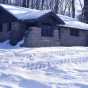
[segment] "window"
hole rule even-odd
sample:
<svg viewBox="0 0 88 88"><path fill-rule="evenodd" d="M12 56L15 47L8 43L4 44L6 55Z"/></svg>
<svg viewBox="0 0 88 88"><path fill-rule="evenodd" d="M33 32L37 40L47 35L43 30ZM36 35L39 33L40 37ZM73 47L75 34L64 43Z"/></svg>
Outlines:
<svg viewBox="0 0 88 88"><path fill-rule="evenodd" d="M3 30L3 26L4 25L0 24L0 32L4 31Z"/></svg>
<svg viewBox="0 0 88 88"><path fill-rule="evenodd" d="M11 31L12 25L13 24L9 23L7 25L7 30L8 32Z"/></svg>
<svg viewBox="0 0 88 88"><path fill-rule="evenodd" d="M54 29L53 28L46 26L48 27L43 27L41 33L42 36L47 37L53 37L54 33Z"/></svg>
<svg viewBox="0 0 88 88"><path fill-rule="evenodd" d="M77 29L70 29L70 35L75 36L79 36L79 30Z"/></svg>

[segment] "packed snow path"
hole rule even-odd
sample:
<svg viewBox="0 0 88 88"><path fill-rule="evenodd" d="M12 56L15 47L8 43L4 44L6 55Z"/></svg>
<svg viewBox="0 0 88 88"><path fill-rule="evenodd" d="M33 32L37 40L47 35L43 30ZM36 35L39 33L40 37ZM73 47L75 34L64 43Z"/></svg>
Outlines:
<svg viewBox="0 0 88 88"><path fill-rule="evenodd" d="M38 48L18 48L14 47L16 48L0 49L0 88L88 88L88 48L80 47L67 47L69 48L63 47L56 47Z"/></svg>

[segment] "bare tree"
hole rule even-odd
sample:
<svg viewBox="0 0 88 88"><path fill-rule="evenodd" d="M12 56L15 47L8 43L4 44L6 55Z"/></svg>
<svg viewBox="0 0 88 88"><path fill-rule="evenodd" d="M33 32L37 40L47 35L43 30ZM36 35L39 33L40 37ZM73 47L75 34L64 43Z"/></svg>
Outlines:
<svg viewBox="0 0 88 88"><path fill-rule="evenodd" d="M44 0L42 0L41 3L41 9L43 9L44 5Z"/></svg>
<svg viewBox="0 0 88 88"><path fill-rule="evenodd" d="M83 20L84 22L88 23L88 0L84 0L84 6L82 10L82 14Z"/></svg>
<svg viewBox="0 0 88 88"><path fill-rule="evenodd" d="M26 5L27 9L29 6L30 0L27 0L27 7Z"/></svg>
<svg viewBox="0 0 88 88"><path fill-rule="evenodd" d="M28 6L26 4L26 0L23 0L22 5L24 7Z"/></svg>
<svg viewBox="0 0 88 88"><path fill-rule="evenodd" d="M58 8L59 0L55 0L54 12L57 13L58 13Z"/></svg>
<svg viewBox="0 0 88 88"><path fill-rule="evenodd" d="M75 18L75 0L72 0L72 17Z"/></svg>
<svg viewBox="0 0 88 88"><path fill-rule="evenodd" d="M40 8L40 0L36 0L36 5L35 3L36 9L38 9Z"/></svg>

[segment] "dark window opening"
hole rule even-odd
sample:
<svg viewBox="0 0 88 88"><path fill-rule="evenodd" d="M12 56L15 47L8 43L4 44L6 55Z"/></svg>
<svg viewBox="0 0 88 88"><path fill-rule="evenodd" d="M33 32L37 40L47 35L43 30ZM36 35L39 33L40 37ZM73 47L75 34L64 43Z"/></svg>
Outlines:
<svg viewBox="0 0 88 88"><path fill-rule="evenodd" d="M25 25L25 30L28 30L29 28L29 26L27 25Z"/></svg>
<svg viewBox="0 0 88 88"><path fill-rule="evenodd" d="M47 37L53 37L54 35L54 29L50 27L43 27L41 33L42 36Z"/></svg>
<svg viewBox="0 0 88 88"><path fill-rule="evenodd" d="M75 36L79 36L79 30L77 29L70 29L70 35Z"/></svg>
<svg viewBox="0 0 88 88"><path fill-rule="evenodd" d="M4 25L0 24L0 32L4 31L3 30L3 26Z"/></svg>
<svg viewBox="0 0 88 88"><path fill-rule="evenodd" d="M12 24L10 23L8 23L7 28L8 33L10 30L11 32L12 26Z"/></svg>

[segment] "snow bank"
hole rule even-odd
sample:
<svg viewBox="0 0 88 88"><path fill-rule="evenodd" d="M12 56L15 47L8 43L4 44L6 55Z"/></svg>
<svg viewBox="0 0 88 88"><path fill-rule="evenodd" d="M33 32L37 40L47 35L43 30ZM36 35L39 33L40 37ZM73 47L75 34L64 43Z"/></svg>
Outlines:
<svg viewBox="0 0 88 88"><path fill-rule="evenodd" d="M0 49L7 49L16 48L20 48L20 46L23 42L23 40L19 42L18 43L16 46L12 46L9 42L9 40L6 41L2 43L0 43Z"/></svg>

